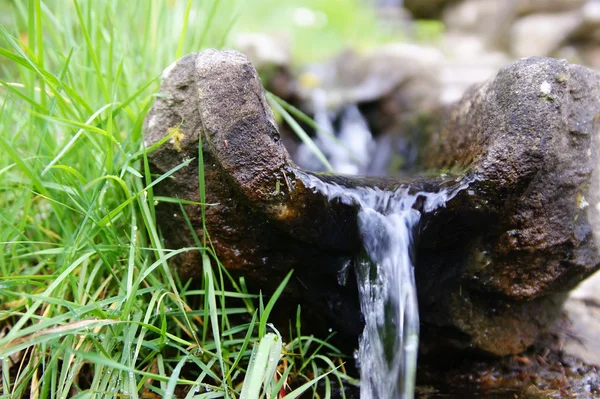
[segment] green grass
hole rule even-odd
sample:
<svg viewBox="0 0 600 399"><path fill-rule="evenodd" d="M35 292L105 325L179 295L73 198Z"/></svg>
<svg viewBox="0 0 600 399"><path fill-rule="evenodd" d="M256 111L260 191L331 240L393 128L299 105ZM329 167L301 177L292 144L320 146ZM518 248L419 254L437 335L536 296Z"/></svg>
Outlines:
<svg viewBox="0 0 600 399"><path fill-rule="evenodd" d="M290 43L295 64L326 60L336 56L342 51L350 48L360 51L382 43L397 40L403 35L397 30L378 21L375 9L368 6L373 1L357 0L257 0L245 2L246 6L238 22L240 27L245 31L267 32Z"/></svg>
<svg viewBox="0 0 600 399"><path fill-rule="evenodd" d="M339 365L342 354L326 342L302 333L298 313L294 337L283 337L268 323L269 313L282 290L267 299L246 291L244 281L232 281L213 253L202 243L175 251L165 248L155 222L153 185L178 169L151 181L146 159L150 149L143 147L142 122L158 89L160 72L177 58L189 52L225 45L243 9L242 2L222 0L201 2L165 0L112 1L106 0L0 1L2 24L0 28L0 398L118 397L123 398L238 398L243 390L246 397L275 397L283 386L289 399L306 392L316 395L316 382L324 381L323 396L331 396L331 381L349 381ZM179 279L170 266L173 257L183 251L201 251L203 280L196 284ZM227 282L237 289L224 290ZM285 383L293 381L294 393Z"/></svg>

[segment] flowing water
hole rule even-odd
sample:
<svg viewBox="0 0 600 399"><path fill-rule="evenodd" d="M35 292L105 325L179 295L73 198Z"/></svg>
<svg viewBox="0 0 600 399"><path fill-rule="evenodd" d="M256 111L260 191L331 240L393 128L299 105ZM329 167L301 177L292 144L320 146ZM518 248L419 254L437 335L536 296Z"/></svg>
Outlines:
<svg viewBox="0 0 600 399"><path fill-rule="evenodd" d="M359 348L356 354L361 376L361 399L413 399L414 391L419 331L419 318L413 264L413 234L423 212L430 212L442 206L459 191L466 187L466 182L456 182L452 188L433 193L421 192L411 193L409 188L402 188L395 191L390 191L367 187L347 188L334 183L326 183L310 174L300 176L306 186L326 196L330 201L334 199L358 209L358 223L363 249L355 259L354 267L358 283L361 309L366 324L359 342ZM414 207L419 199L421 211Z"/></svg>
<svg viewBox="0 0 600 399"><path fill-rule="evenodd" d="M358 229L363 247L353 263L358 285L360 302L365 325L356 355L361 377L361 399L413 399L419 336L419 317L413 263L413 235L421 217L421 211L430 212L442 206L468 183L455 182L452 187L435 193L425 192L411 192L409 186L392 191L368 187L349 188L326 182L311 174L299 174L306 186L326 196L330 201L334 199L357 208ZM348 106L337 112L328 111L326 107L326 93L318 88L313 94L314 118L319 127L314 140L338 174L365 174L374 155L374 140L363 117L356 106ZM300 166L313 171L322 171L322 165L307 146L301 145L295 159ZM335 130L333 120L339 118L339 129ZM415 205L419 201L420 211Z"/></svg>
<svg viewBox="0 0 600 399"><path fill-rule="evenodd" d="M346 174L365 174L367 170L375 149L375 142L364 118L356 105L348 105L338 112L327 110L326 92L321 89L315 89L312 96L312 104L315 111L314 119L318 127L313 140L327 158L332 167L337 173ZM325 171L325 169L310 147L303 143L299 147L295 157L297 164L305 169L313 171ZM339 129L334 129L334 120L339 113Z"/></svg>

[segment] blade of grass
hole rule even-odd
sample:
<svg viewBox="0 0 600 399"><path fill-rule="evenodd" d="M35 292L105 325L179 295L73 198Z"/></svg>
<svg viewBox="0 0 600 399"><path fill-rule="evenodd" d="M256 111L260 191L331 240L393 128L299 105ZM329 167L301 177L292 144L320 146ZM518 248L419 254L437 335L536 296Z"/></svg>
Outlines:
<svg viewBox="0 0 600 399"><path fill-rule="evenodd" d="M210 316L210 322L212 329L213 336L220 365L224 373L226 373L225 362L224 363L220 338L219 325L217 310L216 298L213 279L213 273L209 258L205 252L202 256L203 275L207 290L206 295L208 299L208 304Z"/></svg>
<svg viewBox="0 0 600 399"><path fill-rule="evenodd" d="M103 73L100 66L94 47L91 40L87 25L84 20L78 0L72 0L75 7L81 30L82 30L88 50L90 56L93 64L100 87L104 96L104 101L109 104L110 101L110 95L103 77Z"/></svg>
<svg viewBox="0 0 600 399"><path fill-rule="evenodd" d="M274 369L276 366L274 359L276 355L277 362L281 351L281 339L275 333L268 333L262 337L258 345L254 348L245 378L240 396L240 399L258 399L261 391L261 387L269 385L273 377ZM273 367L273 363L275 363L275 367Z"/></svg>
<svg viewBox="0 0 600 399"><path fill-rule="evenodd" d="M74 144L78 139L84 132L84 127L81 127L77 132L61 150L43 170L42 169L41 175L44 176L50 168L51 168L71 149ZM105 105L92 114L84 124L84 125L89 126L92 121L105 110L113 105L113 102ZM113 137L107 133L107 137Z"/></svg>
<svg viewBox="0 0 600 399"><path fill-rule="evenodd" d="M188 0L183 19L184 20L176 52L175 57L177 59L181 58L183 50L183 47L185 39L187 32L187 30L192 3L192 0Z"/></svg>
<svg viewBox="0 0 600 399"><path fill-rule="evenodd" d="M281 295L290 278L293 273L293 270L291 270L280 284L271 297L267 305L261 313L259 325L259 337L265 336L266 331L266 324L268 320L270 313Z"/></svg>
<svg viewBox="0 0 600 399"><path fill-rule="evenodd" d="M272 108L274 108L276 112L280 114L300 139L315 155L320 162L326 167L328 171L332 173L334 172L333 168L325 156L308 135L296 121L280 104L277 100L277 98L267 93L267 99Z"/></svg>

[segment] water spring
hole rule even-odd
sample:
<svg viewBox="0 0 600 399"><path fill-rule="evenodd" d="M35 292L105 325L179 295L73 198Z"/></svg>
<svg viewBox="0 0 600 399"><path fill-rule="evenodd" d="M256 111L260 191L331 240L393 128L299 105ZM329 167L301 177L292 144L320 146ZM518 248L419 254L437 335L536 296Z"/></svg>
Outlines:
<svg viewBox="0 0 600 399"><path fill-rule="evenodd" d="M319 128L315 133L314 141L327 158L336 173L347 174L365 174L368 170L369 164L374 155L375 143L364 118L356 105L349 105L344 108L341 113L339 130L334 129L333 119L335 119L335 114L327 110L325 90L315 89L312 97L312 101L315 112L314 119ZM305 169L313 171L324 171L323 166L310 147L303 142L299 147L295 157L297 164Z"/></svg>
<svg viewBox="0 0 600 399"><path fill-rule="evenodd" d="M358 208L358 229L364 247L353 262L358 285L361 309L365 323L356 354L361 376L361 399L413 399L419 336L419 317L413 263L413 234L421 217L421 211L415 206L419 199L422 212L430 212L441 206L464 186L457 182L452 189L444 189L438 192L411 192L410 186L391 191L365 187L347 188L334 183L326 183L313 175L308 174L300 176L306 186L327 196L329 200L336 200ZM320 128L316 133L315 141L322 150L337 173L348 174L362 174L368 171L368 164L374 156L374 141L366 122L355 105L347 106L342 112L338 131L334 130L332 113L326 110L326 93L322 90L315 90L313 97L315 120ZM297 162L308 170L319 171L322 165L307 146L301 145L296 156Z"/></svg>
<svg viewBox="0 0 600 399"><path fill-rule="evenodd" d="M410 186L391 191L365 187L349 188L323 181L314 175L304 173L301 178L306 186L326 196L329 201L337 200L344 204L358 207L358 223L363 249L356 257L354 265L358 285L361 309L366 325L360 339L357 358L361 376L361 399L413 399L419 334L419 317L412 256L413 246L413 234L423 212L431 212L442 206L458 192L466 187L467 183L458 181L448 188L435 192L411 192ZM415 209L418 201L420 209Z"/></svg>

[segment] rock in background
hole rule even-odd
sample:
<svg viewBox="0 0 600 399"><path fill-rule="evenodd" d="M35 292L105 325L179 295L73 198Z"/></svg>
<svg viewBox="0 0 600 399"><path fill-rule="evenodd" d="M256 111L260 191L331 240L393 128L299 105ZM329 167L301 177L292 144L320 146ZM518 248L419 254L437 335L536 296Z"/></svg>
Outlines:
<svg viewBox="0 0 600 399"><path fill-rule="evenodd" d="M469 35L482 41L488 50L500 50L515 58L530 56L551 56L567 58L570 62L581 63L600 69L600 59L595 54L600 46L600 3L594 0L530 0L526 1L508 0L465 0L446 6L443 10L443 20L449 35L456 34Z"/></svg>

